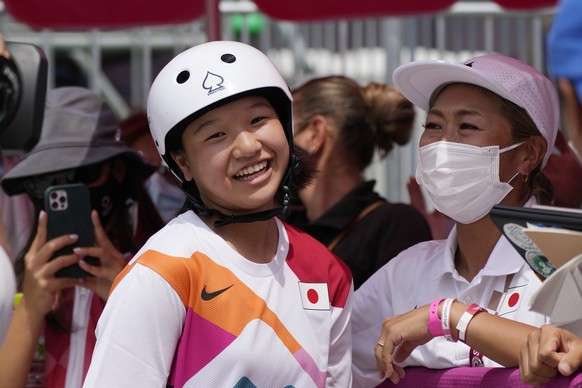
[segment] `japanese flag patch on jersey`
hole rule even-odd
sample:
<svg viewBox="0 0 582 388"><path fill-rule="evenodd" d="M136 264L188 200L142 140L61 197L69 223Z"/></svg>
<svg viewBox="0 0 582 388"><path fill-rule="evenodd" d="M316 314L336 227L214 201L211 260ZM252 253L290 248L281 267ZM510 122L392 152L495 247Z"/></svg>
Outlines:
<svg viewBox="0 0 582 388"><path fill-rule="evenodd" d="M525 292L527 285L520 285L522 286L510 287L503 296L496 313L500 316L511 313L517 310L522 302L523 296Z"/></svg>
<svg viewBox="0 0 582 388"><path fill-rule="evenodd" d="M330 310L330 303L327 283L312 283L298 282L301 296L302 305L304 309L311 310Z"/></svg>

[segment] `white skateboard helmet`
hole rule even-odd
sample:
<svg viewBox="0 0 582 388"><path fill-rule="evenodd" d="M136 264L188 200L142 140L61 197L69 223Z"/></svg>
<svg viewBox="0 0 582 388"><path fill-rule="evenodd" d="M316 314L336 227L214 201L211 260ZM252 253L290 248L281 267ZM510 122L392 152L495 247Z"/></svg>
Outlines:
<svg viewBox="0 0 582 388"><path fill-rule="evenodd" d="M292 97L288 86L276 67L266 55L250 45L233 41L212 41L195 46L177 55L162 69L155 79L150 89L147 102L147 111L150 130L159 153L181 185L188 198L195 206L199 214L208 215L217 215L217 211L206 209L200 198L194 182L185 182L181 171L171 157L171 152L181 148L181 135L187 125L205 113L221 105L246 95L264 95L274 107L284 128L292 155L293 150ZM290 173L287 173L282 185L284 189L289 186ZM290 161L288 168L290 172L296 164ZM245 222L237 218L234 222Z"/></svg>

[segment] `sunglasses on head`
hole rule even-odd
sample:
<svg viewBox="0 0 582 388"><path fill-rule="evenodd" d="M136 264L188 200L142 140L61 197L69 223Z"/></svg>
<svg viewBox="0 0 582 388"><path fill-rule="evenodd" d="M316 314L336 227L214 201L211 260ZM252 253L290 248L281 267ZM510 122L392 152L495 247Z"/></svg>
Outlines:
<svg viewBox="0 0 582 388"><path fill-rule="evenodd" d="M23 182L25 190L30 197L42 199L47 188L55 185L73 183L82 183L86 185L89 185L100 178L103 164L97 164L78 168L49 173L32 177Z"/></svg>

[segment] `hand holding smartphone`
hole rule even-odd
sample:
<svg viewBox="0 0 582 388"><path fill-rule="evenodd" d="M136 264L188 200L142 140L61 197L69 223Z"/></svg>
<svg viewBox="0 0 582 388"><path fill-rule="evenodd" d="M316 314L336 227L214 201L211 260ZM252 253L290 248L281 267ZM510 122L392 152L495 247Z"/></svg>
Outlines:
<svg viewBox="0 0 582 388"><path fill-rule="evenodd" d="M73 253L73 248L78 246L83 247L92 246L94 242L93 226L91 220L91 206L89 190L87 186L79 183L51 186L45 192L45 208L48 217L47 234L49 240L66 234L75 234L79 237L77 243L62 248L53 254L53 259L59 256ZM73 264L59 270L55 275L57 277L66 277L79 278L93 276L85 271L77 264ZM93 265L99 265L99 260L94 257L85 257L84 260Z"/></svg>

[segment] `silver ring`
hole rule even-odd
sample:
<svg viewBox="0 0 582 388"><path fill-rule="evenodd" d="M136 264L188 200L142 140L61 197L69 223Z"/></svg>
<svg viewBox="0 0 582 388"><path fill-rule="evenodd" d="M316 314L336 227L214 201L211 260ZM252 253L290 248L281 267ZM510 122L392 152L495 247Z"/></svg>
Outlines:
<svg viewBox="0 0 582 388"><path fill-rule="evenodd" d="M378 346L382 347L382 348L384 347L384 343L380 341L377 341L376 344Z"/></svg>

